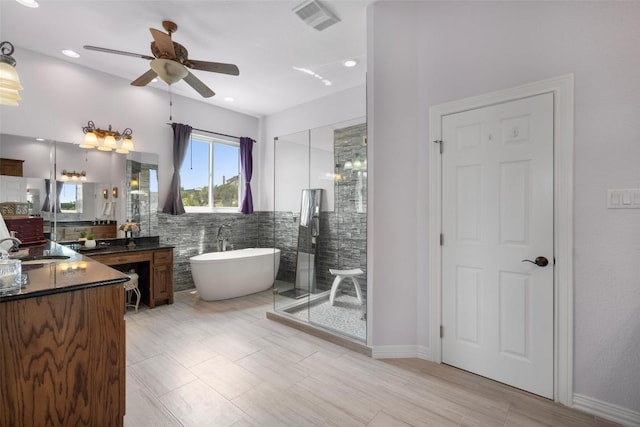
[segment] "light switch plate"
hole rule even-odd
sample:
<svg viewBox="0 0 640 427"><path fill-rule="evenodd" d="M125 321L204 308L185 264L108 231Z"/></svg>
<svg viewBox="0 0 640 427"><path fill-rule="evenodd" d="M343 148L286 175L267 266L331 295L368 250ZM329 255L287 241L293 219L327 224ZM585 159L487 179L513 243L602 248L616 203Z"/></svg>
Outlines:
<svg viewBox="0 0 640 427"><path fill-rule="evenodd" d="M640 209L640 189L611 189L607 191L607 209Z"/></svg>

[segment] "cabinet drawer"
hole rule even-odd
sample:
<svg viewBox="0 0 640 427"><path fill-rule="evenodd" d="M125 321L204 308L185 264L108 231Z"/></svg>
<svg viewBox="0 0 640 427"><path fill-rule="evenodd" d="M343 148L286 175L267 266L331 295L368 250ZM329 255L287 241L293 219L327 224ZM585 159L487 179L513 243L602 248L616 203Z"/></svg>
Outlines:
<svg viewBox="0 0 640 427"><path fill-rule="evenodd" d="M114 223L113 225L109 225L91 226L91 230L94 235L95 239L115 238L117 234L116 226Z"/></svg>
<svg viewBox="0 0 640 427"><path fill-rule="evenodd" d="M168 264L173 262L172 250L163 250L161 251L156 251L154 254L154 264Z"/></svg>
<svg viewBox="0 0 640 427"><path fill-rule="evenodd" d="M44 241L43 226L43 218L15 218L13 219L6 219L5 223L9 231L13 231L16 233L16 237L24 243L31 243Z"/></svg>
<svg viewBox="0 0 640 427"><path fill-rule="evenodd" d="M141 252L137 253L125 254L103 255L91 255L91 258L102 263L106 265L115 265L148 261L152 261L152 253L148 252Z"/></svg>

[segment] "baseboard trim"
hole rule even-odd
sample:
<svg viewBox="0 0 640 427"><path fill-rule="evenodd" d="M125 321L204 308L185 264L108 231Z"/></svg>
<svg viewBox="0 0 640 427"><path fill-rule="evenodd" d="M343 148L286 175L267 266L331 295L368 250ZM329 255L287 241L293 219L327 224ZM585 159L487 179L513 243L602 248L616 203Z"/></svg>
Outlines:
<svg viewBox="0 0 640 427"><path fill-rule="evenodd" d="M602 401L586 396L574 393L573 398L573 407L580 410L602 418L620 423L625 426L640 426L640 412L635 411L616 405Z"/></svg>
<svg viewBox="0 0 640 427"><path fill-rule="evenodd" d="M430 348L426 346L410 345L393 345L389 346L374 346L372 349L372 357L375 359L409 358L417 358L427 360L432 360Z"/></svg>

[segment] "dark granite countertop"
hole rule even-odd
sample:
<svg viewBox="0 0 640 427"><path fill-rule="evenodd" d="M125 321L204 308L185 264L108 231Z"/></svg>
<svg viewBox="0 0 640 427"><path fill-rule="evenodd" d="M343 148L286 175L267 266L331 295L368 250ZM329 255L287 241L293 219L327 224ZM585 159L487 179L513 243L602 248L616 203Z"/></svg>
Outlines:
<svg viewBox="0 0 640 427"><path fill-rule="evenodd" d="M77 251L86 256L131 253L163 249L171 249L175 246L149 243L139 244L133 247L122 244L111 244L107 246L101 246L90 249L86 249L82 247Z"/></svg>
<svg viewBox="0 0 640 427"><path fill-rule="evenodd" d="M9 301L72 291L92 287L123 283L129 280L128 276L116 270L57 243L49 241L45 244L28 246L22 249L29 252L20 255L18 259L24 259L22 266L22 274L27 276L27 283L21 289L10 293L0 294L0 304ZM33 259L41 256L52 256L69 257L65 259L56 259L49 263L25 264L29 258Z"/></svg>

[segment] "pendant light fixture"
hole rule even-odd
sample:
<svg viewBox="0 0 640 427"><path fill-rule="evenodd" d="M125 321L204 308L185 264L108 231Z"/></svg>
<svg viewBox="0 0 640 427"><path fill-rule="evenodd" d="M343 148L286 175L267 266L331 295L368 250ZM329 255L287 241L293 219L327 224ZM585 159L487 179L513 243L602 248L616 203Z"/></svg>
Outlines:
<svg viewBox="0 0 640 427"><path fill-rule="evenodd" d="M0 105L18 106L18 102L21 98L18 91L23 89L19 79L18 73L15 69L16 63L15 59L11 56L14 51L13 45L7 41L0 42Z"/></svg>

